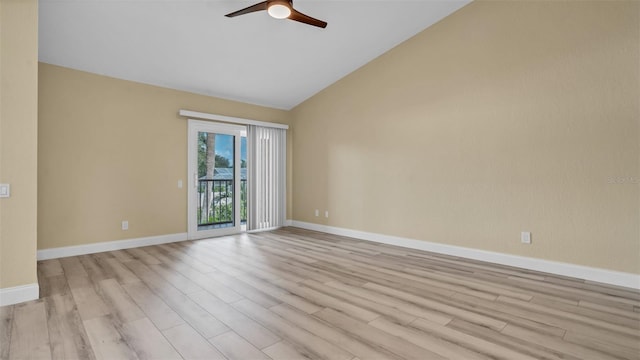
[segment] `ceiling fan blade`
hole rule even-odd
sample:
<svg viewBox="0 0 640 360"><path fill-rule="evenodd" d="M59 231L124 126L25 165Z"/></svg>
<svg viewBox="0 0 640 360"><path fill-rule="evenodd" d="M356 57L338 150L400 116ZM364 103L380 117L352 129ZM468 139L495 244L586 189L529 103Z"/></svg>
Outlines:
<svg viewBox="0 0 640 360"><path fill-rule="evenodd" d="M290 20L292 20L315 26L322 28L326 28L327 24L328 23L311 17L304 14L294 9L292 9L292 13L289 17Z"/></svg>
<svg viewBox="0 0 640 360"><path fill-rule="evenodd" d="M224 15L227 17L234 17L254 12L265 10L267 10L267 1L262 2L237 11Z"/></svg>

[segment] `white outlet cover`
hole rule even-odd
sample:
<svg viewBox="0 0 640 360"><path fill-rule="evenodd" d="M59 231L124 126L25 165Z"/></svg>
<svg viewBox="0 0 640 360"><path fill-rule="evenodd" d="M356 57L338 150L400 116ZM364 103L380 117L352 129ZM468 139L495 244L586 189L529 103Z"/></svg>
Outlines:
<svg viewBox="0 0 640 360"><path fill-rule="evenodd" d="M325 211L325 217L328 218L329 216L329 212L327 211Z"/></svg>
<svg viewBox="0 0 640 360"><path fill-rule="evenodd" d="M319 215L319 211L317 208L315 211L315 216L318 217Z"/></svg>
<svg viewBox="0 0 640 360"><path fill-rule="evenodd" d="M178 188L181 188L179 189L183 188L183 182L182 180L178 180Z"/></svg>
<svg viewBox="0 0 640 360"><path fill-rule="evenodd" d="M2 198L6 198L10 197L10 185L8 184L0 184L0 197Z"/></svg>
<svg viewBox="0 0 640 360"><path fill-rule="evenodd" d="M521 243L526 244L531 244L531 232L521 232Z"/></svg>
<svg viewBox="0 0 640 360"><path fill-rule="evenodd" d="M128 230L128 225L129 227L128 221L122 221L122 230Z"/></svg>

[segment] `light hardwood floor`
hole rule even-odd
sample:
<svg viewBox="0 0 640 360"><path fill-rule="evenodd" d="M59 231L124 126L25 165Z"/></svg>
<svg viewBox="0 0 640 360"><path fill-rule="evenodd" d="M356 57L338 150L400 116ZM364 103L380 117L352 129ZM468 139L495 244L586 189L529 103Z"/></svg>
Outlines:
<svg viewBox="0 0 640 360"><path fill-rule="evenodd" d="M0 359L255 359L554 359L640 359L640 292L632 290L502 266L394 247L287 227L277 231L163 245L42 261L38 265L41 300L0 308Z"/></svg>

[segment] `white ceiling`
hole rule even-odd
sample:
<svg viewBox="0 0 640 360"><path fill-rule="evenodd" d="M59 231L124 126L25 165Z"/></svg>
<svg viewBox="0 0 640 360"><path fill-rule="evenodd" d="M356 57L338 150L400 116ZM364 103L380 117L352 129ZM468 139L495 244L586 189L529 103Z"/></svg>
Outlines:
<svg viewBox="0 0 640 360"><path fill-rule="evenodd" d="M229 19L223 15L261 1L219 0L39 0L39 61L123 79L283 109L290 109L341 78L470 2L470 0L377 0L294 0L294 7L305 14L328 22L327 29L322 29L287 20L275 20L262 11Z"/></svg>

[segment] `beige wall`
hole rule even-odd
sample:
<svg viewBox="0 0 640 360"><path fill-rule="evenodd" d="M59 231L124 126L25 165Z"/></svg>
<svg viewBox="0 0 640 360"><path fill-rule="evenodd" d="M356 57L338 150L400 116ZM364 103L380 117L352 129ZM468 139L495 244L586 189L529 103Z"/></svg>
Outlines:
<svg viewBox="0 0 640 360"><path fill-rule="evenodd" d="M39 78L38 245L40 249L175 233L186 231L186 188L177 189L177 180L186 181L186 121L176 115L180 108L285 123L293 121L290 151L288 213L298 220L640 274L640 103L640 15L639 2L510 2L476 1L406 42L288 112L129 82L40 63ZM518 242L522 230L533 232L533 244L527 247ZM330 210L330 219L313 216L313 209ZM130 231L120 231L120 221L130 221Z"/></svg>
<svg viewBox="0 0 640 360"><path fill-rule="evenodd" d="M304 221L492 251L640 274L639 188L640 44L639 1L516 2L478 1L467 6L306 101L293 110L293 201L294 219ZM532 231L533 245L520 245L520 231ZM330 210L330 219L313 216L313 209Z"/></svg>
<svg viewBox="0 0 640 360"><path fill-rule="evenodd" d="M275 122L288 123L290 117L287 112L116 79L41 63L39 67L39 105L38 248L43 249L100 242L187 232L187 120L176 114L183 109ZM129 231L121 230L121 220L129 220ZM186 185L180 190L176 184L181 178Z"/></svg>
<svg viewBox="0 0 640 360"><path fill-rule="evenodd" d="M0 198L0 289L36 283L37 193L37 56L37 0L0 0L0 183L9 183L11 187L11 198Z"/></svg>

